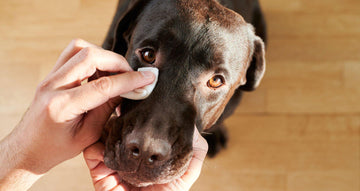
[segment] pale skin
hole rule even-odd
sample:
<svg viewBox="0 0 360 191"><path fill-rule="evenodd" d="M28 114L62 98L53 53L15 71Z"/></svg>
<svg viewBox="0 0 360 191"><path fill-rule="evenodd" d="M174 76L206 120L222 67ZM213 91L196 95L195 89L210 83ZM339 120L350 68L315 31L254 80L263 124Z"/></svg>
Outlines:
<svg viewBox="0 0 360 191"><path fill-rule="evenodd" d="M63 51L49 75L41 82L37 88L35 96L29 108L13 131L0 142L0 165L0 190L27 190L43 175L57 165L76 156L84 151L84 157L90 171L95 190L133 190L133 188L122 184L117 174L103 164L103 152L104 146L100 143L96 143L105 124L121 100L119 95L147 85L153 82L156 77L150 72L136 72L131 69L124 57L96 46L80 39L75 39ZM187 172L180 179L165 185L156 185L146 190L188 190L198 177L207 151L207 144L196 129L194 139L194 154ZM95 74L97 70L117 74L110 76L104 76L87 83L80 83Z"/></svg>

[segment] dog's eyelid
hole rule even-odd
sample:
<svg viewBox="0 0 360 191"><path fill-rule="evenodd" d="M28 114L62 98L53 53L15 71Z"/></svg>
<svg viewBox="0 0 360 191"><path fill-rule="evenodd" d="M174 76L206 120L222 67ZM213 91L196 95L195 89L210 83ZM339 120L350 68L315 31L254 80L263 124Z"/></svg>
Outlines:
<svg viewBox="0 0 360 191"><path fill-rule="evenodd" d="M228 75L224 75L228 72L227 71L223 72L222 70L221 72L217 72L212 75L212 77L218 76L216 77L221 77L224 83L224 85L227 80L226 76Z"/></svg>

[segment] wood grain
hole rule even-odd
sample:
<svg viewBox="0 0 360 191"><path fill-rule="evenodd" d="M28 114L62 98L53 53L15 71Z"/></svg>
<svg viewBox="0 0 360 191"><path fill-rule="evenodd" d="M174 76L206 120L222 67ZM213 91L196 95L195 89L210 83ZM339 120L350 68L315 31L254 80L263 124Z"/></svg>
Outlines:
<svg viewBox="0 0 360 191"><path fill-rule="evenodd" d="M267 49L267 72L261 86L254 92L245 94L241 104L233 116L226 121L230 135L230 141L227 149L214 159L206 159L202 174L192 190L197 191L219 190L230 191L356 191L360 190L360 32L360 0L260 0L268 22L269 42ZM104 38L116 6L116 0L57 0L53 1L37 0L15 0L13 1L0 1L0 62L1 66L0 85L0 117L1 123L0 138L6 136L17 123L33 98L35 88L51 69L62 50L73 38L82 38L99 45ZM89 190L94 189L81 155L56 167L33 186L32 190Z"/></svg>

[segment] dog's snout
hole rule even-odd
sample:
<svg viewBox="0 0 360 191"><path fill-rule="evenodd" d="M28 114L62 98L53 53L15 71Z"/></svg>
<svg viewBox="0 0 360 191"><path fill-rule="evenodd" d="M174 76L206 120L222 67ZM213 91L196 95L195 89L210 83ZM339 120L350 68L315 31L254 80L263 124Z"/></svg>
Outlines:
<svg viewBox="0 0 360 191"><path fill-rule="evenodd" d="M152 165L161 165L162 163L170 158L171 150L171 146L169 142L160 138L155 138L151 136L142 134L132 133L125 140L125 145L126 153L128 153L130 159L133 160L139 160L143 161L143 164Z"/></svg>

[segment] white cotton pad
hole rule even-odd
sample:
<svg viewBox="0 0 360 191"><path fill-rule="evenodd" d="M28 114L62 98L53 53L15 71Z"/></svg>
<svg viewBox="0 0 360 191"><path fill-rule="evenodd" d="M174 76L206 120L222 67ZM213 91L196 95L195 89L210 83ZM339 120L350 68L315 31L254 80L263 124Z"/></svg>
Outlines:
<svg viewBox="0 0 360 191"><path fill-rule="evenodd" d="M142 68L138 68L138 71L149 71L153 72L156 77L156 78L153 83L141 88L133 90L133 91L120 95L121 97L133 100L139 100L146 99L152 92L158 80L159 71L157 68L153 67L144 67Z"/></svg>

